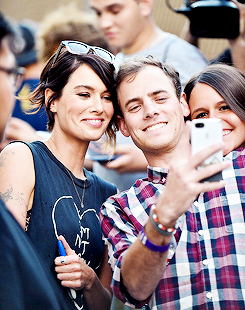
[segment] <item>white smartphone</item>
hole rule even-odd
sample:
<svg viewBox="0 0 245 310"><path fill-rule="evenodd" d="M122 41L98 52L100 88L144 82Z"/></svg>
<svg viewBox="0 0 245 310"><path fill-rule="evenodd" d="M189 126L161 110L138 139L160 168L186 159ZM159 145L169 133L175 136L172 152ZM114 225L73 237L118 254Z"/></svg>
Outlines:
<svg viewBox="0 0 245 310"><path fill-rule="evenodd" d="M191 147L193 155L201 151L209 146L222 142L223 139L222 134L222 124L220 119L212 118L208 118L206 119L193 119L191 126ZM204 161L197 169L200 169L205 166L219 162L223 161L223 152L224 151L220 150L213 154ZM202 182L218 181L222 179L222 171L208 178L201 181Z"/></svg>

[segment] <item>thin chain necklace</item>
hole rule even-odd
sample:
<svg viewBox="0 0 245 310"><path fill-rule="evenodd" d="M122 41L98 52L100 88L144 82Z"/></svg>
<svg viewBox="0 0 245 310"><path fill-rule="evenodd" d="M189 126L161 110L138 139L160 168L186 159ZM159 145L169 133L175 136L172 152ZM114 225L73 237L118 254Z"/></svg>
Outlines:
<svg viewBox="0 0 245 310"><path fill-rule="evenodd" d="M83 199L84 201L85 187L85 179L84 181L84 185L82 195L82 199L81 199L76 186L73 178L69 170L65 167L66 171L67 171L72 182L75 190L80 202L81 208L84 208Z"/></svg>

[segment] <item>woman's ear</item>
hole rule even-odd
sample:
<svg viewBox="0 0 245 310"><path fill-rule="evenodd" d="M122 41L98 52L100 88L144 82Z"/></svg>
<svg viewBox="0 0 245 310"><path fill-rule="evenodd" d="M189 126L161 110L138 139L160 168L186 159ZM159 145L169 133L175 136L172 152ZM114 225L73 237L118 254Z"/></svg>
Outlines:
<svg viewBox="0 0 245 310"><path fill-rule="evenodd" d="M54 93L50 88L46 88L48 89L45 89L45 104L47 107L47 104L50 98L53 94ZM50 111L54 113L56 112L56 100L53 100L50 105Z"/></svg>
<svg viewBox="0 0 245 310"><path fill-rule="evenodd" d="M119 116L117 116L117 125L121 132L124 136L129 137L130 135L127 128L126 124L123 117Z"/></svg>

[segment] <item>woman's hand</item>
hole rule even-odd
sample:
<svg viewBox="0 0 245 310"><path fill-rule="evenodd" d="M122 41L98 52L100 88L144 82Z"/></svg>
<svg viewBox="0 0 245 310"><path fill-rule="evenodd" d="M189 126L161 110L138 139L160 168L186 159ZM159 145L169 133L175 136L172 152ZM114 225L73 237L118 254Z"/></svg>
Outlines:
<svg viewBox="0 0 245 310"><path fill-rule="evenodd" d="M58 237L62 242L64 246L67 256L62 256L56 257L55 262L55 266L56 264L55 270L57 273L57 277L61 282L62 286L72 288L76 290L90 290L94 283L96 276L94 270L87 265L84 259L78 256L70 247L63 236Z"/></svg>
<svg viewBox="0 0 245 310"><path fill-rule="evenodd" d="M66 256L60 256L55 258L55 270L57 273L57 277L61 282L62 286L70 288L76 290L82 290L86 303L88 310L97 310L99 304L100 310L110 310L112 296L110 288L111 278L111 271L109 266L107 262L108 258L107 247L105 250L102 260L101 265L98 271L99 277L96 274L93 269L88 266L84 260L75 253L70 247L63 236L58 237L62 242L65 248Z"/></svg>

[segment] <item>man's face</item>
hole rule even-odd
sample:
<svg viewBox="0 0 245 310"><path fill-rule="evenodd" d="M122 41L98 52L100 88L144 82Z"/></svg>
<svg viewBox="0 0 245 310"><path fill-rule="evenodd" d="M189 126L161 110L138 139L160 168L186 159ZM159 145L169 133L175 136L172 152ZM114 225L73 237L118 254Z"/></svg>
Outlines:
<svg viewBox="0 0 245 310"><path fill-rule="evenodd" d="M91 6L95 12L97 17L98 26L103 32L109 44L113 47L118 49L125 48L129 47L135 43L143 28L145 23L147 12L146 6L143 0L90 0Z"/></svg>
<svg viewBox="0 0 245 310"><path fill-rule="evenodd" d="M184 116L189 115L189 109L183 95L179 101L176 95L175 89L170 78L166 76L161 68L150 66L145 66L136 76L129 80L125 79L119 86L118 95L119 103L123 114L123 118L119 118L119 128L125 136L131 136L134 142L146 155L153 154L158 155L162 153L170 153L175 149L182 131L184 123Z"/></svg>
<svg viewBox="0 0 245 310"><path fill-rule="evenodd" d="M13 83L13 82L10 77L6 72L0 70L0 142L2 141L4 133L5 128L10 117L11 116L14 105L15 100L14 97L15 89ZM0 51L0 67L8 69L11 69L15 67L15 58L13 54L10 50L9 48L6 40L3 40L2 45L2 47Z"/></svg>

